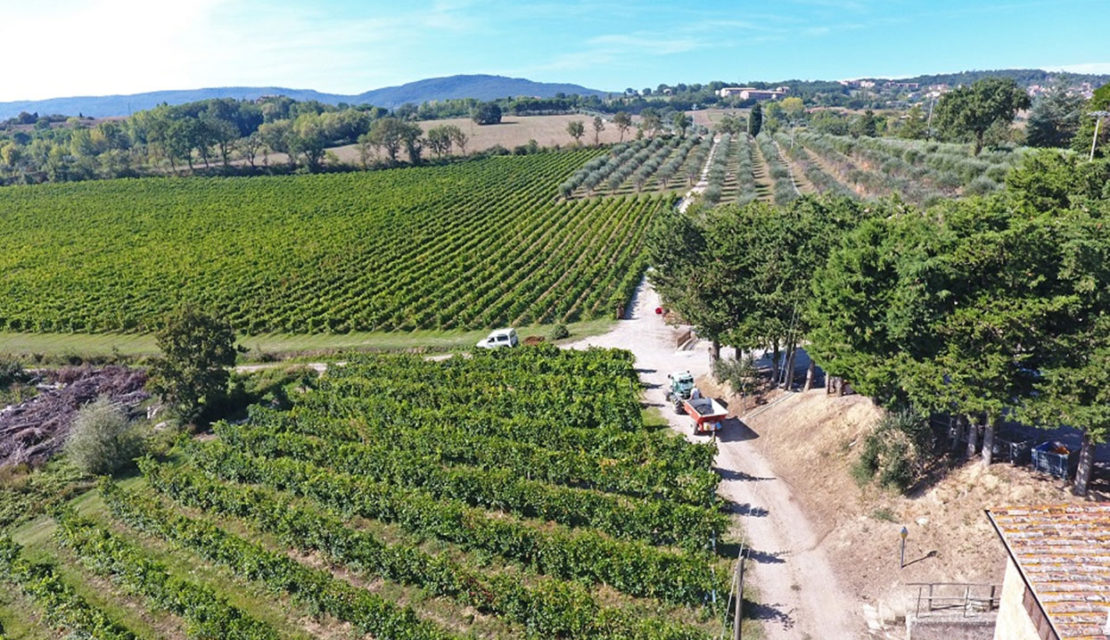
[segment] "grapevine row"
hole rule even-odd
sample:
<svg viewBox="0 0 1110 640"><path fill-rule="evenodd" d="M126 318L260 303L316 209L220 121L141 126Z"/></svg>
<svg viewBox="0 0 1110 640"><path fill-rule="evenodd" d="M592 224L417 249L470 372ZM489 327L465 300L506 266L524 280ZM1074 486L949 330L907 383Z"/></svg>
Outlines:
<svg viewBox="0 0 1110 640"><path fill-rule="evenodd" d="M107 482L100 485L100 494L115 517L138 530L152 534L194 551L211 562L226 566L243 577L262 582L271 589L283 591L317 611L351 623L364 632L380 637L420 640L450 640L453 636L432 624L419 620L411 608L398 606L375 594L337 579L327 572L306 567L282 553L274 552L227 532L211 523L175 513L156 502ZM70 527L77 541L94 540L98 533L96 527Z"/></svg>
<svg viewBox="0 0 1110 640"><path fill-rule="evenodd" d="M57 516L59 541L70 549L95 571L113 576L128 587L142 594L151 602L183 617L189 624L187 635L196 638L226 638L230 640L276 640L279 636L270 626L252 617L206 586L183 579L169 573L162 564L147 557L139 547L108 531L95 522L69 512Z"/></svg>
<svg viewBox="0 0 1110 640"><path fill-rule="evenodd" d="M574 527L592 527L618 537L690 545L698 549L724 530L728 519L714 510L692 505L656 500L631 500L586 489L554 486L523 477L515 471L464 466L443 467L433 459L383 445L337 444L307 436L268 433L258 428L246 429L217 424L217 432L225 442L253 455L270 458L289 457L380 482L421 488L434 495L459 499L475 506L505 510L526 517L541 518Z"/></svg>
<svg viewBox="0 0 1110 640"><path fill-rule="evenodd" d="M603 620L610 626L621 617L620 611L600 606L584 588L573 583L541 579L535 587L510 574L482 575L441 554L433 556L410 546L384 544L369 533L348 528L338 519L318 510L297 505L261 488L245 486L234 487L207 480L198 474L176 474L166 467L147 464L142 470L154 488L186 506L202 508L209 513L235 516L249 521L291 547L322 552L337 561L400 583L421 587L431 592L523 624L529 629L545 635L582 638L600 637L609 630L605 627L598 628L596 621ZM632 622L629 618L624 638L649 637L653 621Z"/></svg>
<svg viewBox="0 0 1110 640"><path fill-rule="evenodd" d="M68 628L78 633L102 640L135 640L136 636L125 627L114 621L75 592L73 588L65 583L50 564L29 561L21 555L21 547L5 536L0 538L0 575L18 585L22 591L37 603L51 622Z"/></svg>
<svg viewBox="0 0 1110 640"><path fill-rule="evenodd" d="M651 597L682 604L700 605L720 582L713 574L704 557L664 551L642 543L617 541L587 530L571 531L557 527L543 531L510 519L492 517L482 510L471 508L461 501L435 498L423 492L367 481L357 476L329 471L311 464L287 459L268 460L245 455L219 443L210 443L194 451L193 460L197 466L226 480L260 484L312 498L349 517L353 515L399 524L410 533L435 536L466 548L483 550L520 563L541 573L565 579L605 583L632 596ZM185 471L174 471L175 476L185 476ZM190 480L195 485L201 482L195 478Z"/></svg>

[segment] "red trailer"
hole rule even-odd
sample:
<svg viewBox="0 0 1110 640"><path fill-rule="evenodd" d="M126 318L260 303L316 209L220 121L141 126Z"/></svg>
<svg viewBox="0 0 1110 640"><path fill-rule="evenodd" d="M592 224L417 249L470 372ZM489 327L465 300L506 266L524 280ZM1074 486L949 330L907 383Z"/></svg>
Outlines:
<svg viewBox="0 0 1110 640"><path fill-rule="evenodd" d="M685 411L694 421L694 433L712 433L718 431L721 427L721 423L727 416L727 411L722 405L712 398L699 397L687 399L683 403Z"/></svg>

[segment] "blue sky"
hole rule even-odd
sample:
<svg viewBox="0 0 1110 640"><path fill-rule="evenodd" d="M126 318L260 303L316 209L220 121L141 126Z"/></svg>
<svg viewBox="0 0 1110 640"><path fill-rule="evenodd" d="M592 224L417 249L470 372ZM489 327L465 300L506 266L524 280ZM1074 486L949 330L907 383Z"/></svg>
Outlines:
<svg viewBox="0 0 1110 640"><path fill-rule="evenodd" d="M329 0L0 0L0 39L10 56L0 80L0 101L230 85L283 86L348 94L429 77L465 73L494 73L547 81L572 82L603 90L654 87L660 83L899 76L970 69L1036 67L1110 73L1110 2L1106 0L928 0L750 0L686 2L473 1L399 2Z"/></svg>

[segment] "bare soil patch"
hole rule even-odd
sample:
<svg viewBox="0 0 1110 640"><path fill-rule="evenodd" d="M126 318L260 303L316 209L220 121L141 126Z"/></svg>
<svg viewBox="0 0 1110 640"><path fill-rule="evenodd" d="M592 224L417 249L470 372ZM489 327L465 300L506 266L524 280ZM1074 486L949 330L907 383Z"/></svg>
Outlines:
<svg viewBox="0 0 1110 640"><path fill-rule="evenodd" d="M831 397L821 388L784 397L777 391L767 396L767 405L751 410L743 420L752 433L752 443L772 462L776 475L792 487L844 589L889 620L913 607L911 583L948 582L1001 584L1005 566L1005 552L984 514L984 509L1017 504L1080 502L1065 482L1004 463L983 467L978 459L964 463L929 485L907 496L873 486L859 487L849 473L865 435L883 412L864 396ZM904 526L909 530L904 569L899 565L900 530ZM740 401L717 385L716 390L739 410Z"/></svg>

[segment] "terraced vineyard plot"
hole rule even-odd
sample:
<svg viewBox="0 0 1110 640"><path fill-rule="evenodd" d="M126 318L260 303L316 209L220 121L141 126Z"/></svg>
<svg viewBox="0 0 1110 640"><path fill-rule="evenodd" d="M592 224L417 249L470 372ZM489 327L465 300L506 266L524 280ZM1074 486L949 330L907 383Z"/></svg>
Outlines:
<svg viewBox="0 0 1110 640"><path fill-rule="evenodd" d="M68 598L74 613L58 623L72 629L117 629L119 622L61 588L48 594L27 577L29 569L21 554L50 555L64 568L75 564L112 577L150 604L181 615L181 623L217 637L268 638L285 626L312 631L345 624L372 636L428 639L545 637L662 640L708 640L720 627L730 560L713 553L729 526L715 492L719 478L711 469L716 449L643 426L640 410L640 385L627 352L530 347L433 362L414 356L359 357L330 373L288 411L255 408L246 424L218 424L216 441L188 443L172 462L142 461L142 482L127 487L106 482L99 488L106 510L94 519L70 513L57 516L52 544L33 536L26 551L0 538L0 576L23 584L29 598L49 604ZM269 606L245 607L207 578L215 571L292 603L288 619L275 619ZM153 545L193 559L198 570L183 578L147 550ZM316 612L317 624L303 618L305 608ZM131 638L123 627L112 637Z"/></svg>
<svg viewBox="0 0 1110 640"><path fill-rule="evenodd" d="M569 321L607 316L632 293L643 271L639 244L652 216L671 205L671 196L620 197L565 203L556 198L556 186L598 151L580 151L496 158L448 166L361 173L230 179L142 179L0 189L0 293L0 329L12 331L145 331L163 313L187 301L225 313L241 333L313 333L427 328L479 328L510 323Z"/></svg>

